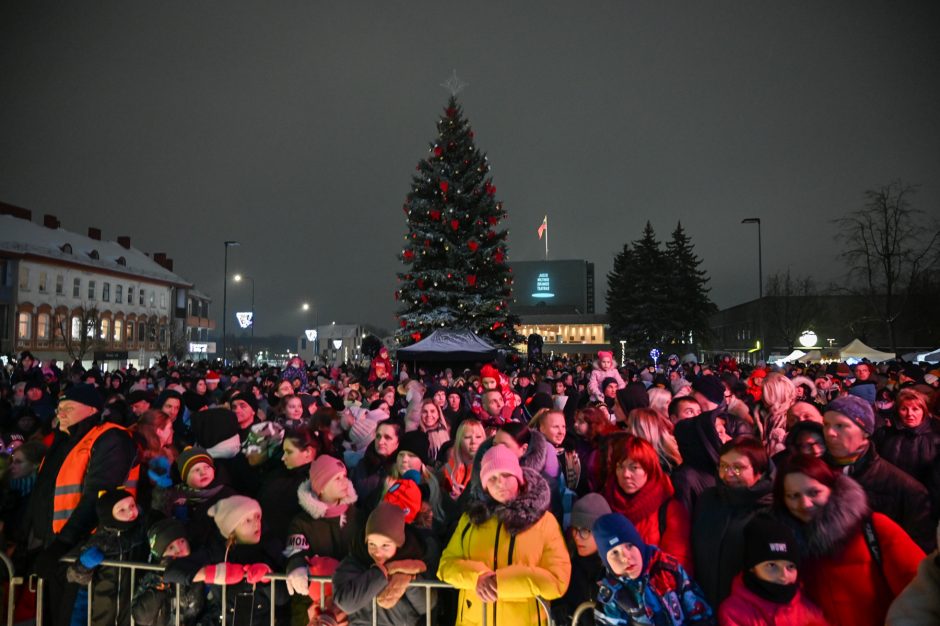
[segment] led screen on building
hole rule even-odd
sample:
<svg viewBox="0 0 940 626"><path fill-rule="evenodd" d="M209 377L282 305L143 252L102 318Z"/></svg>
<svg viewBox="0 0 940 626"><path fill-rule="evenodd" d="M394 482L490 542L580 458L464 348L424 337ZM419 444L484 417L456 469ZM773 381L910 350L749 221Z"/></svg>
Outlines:
<svg viewBox="0 0 940 626"><path fill-rule="evenodd" d="M594 313L594 305L593 264L582 260L558 260L556 261L523 261L510 263L514 275L513 294L513 312L524 315L542 312L547 313Z"/></svg>

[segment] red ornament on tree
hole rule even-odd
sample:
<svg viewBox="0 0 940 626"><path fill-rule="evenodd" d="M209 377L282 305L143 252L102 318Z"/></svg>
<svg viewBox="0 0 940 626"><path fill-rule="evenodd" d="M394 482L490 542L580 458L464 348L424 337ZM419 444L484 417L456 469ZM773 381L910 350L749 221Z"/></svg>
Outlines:
<svg viewBox="0 0 940 626"><path fill-rule="evenodd" d="M494 195L496 191L496 190L495 186L490 183L486 183L484 187L487 194L490 195Z"/></svg>
<svg viewBox="0 0 940 626"><path fill-rule="evenodd" d="M473 274L468 274L467 277L467 282L470 287L475 286L477 280L477 276Z"/></svg>
<svg viewBox="0 0 940 626"><path fill-rule="evenodd" d="M424 243L424 247L426 248L430 248L431 241L428 239L426 239Z"/></svg>
<svg viewBox="0 0 940 626"><path fill-rule="evenodd" d="M492 216L488 218L488 223L491 225L495 226L498 222L498 218L494 216Z"/></svg>
<svg viewBox="0 0 940 626"><path fill-rule="evenodd" d="M400 321L400 325L403 329L404 328L408 325L407 324L406 320L402 319Z"/></svg>
<svg viewBox="0 0 940 626"><path fill-rule="evenodd" d="M446 114L450 117L454 116L457 110L453 107L448 107L446 110Z"/></svg>
<svg viewBox="0 0 940 626"><path fill-rule="evenodd" d="M498 248L494 254L493 258L496 263L501 263L505 260L505 255L502 248Z"/></svg>
<svg viewBox="0 0 940 626"><path fill-rule="evenodd" d="M472 240L467 243L467 245L471 252L476 252L479 247L479 243L473 240Z"/></svg>
<svg viewBox="0 0 940 626"><path fill-rule="evenodd" d="M427 304L429 301L429 296L425 295L427 294L423 294L422 293L421 298L422 303Z"/></svg>
<svg viewBox="0 0 940 626"><path fill-rule="evenodd" d="M403 204L402 208L403 212L407 214L409 210L408 206L407 204Z"/></svg>
<svg viewBox="0 0 940 626"><path fill-rule="evenodd" d="M489 239L493 239L496 237L496 233L492 230L487 232L487 238Z"/></svg>
<svg viewBox="0 0 940 626"><path fill-rule="evenodd" d="M438 184L442 192L446 194L449 188L449 185L447 181L442 181Z"/></svg>
<svg viewBox="0 0 940 626"><path fill-rule="evenodd" d="M503 326L502 322L496 321L498 322L494 322L491 328L493 329L491 330L495 330Z"/></svg>
<svg viewBox="0 0 940 626"><path fill-rule="evenodd" d="M436 209L429 211L429 214L430 218L434 221L439 221L441 217L441 211Z"/></svg>
<svg viewBox="0 0 940 626"><path fill-rule="evenodd" d="M439 157L443 154L443 150L440 146L436 146L434 149L434 154Z"/></svg>
<svg viewBox="0 0 940 626"><path fill-rule="evenodd" d="M418 279L416 282L418 288L420 289L424 289L424 283L423 279Z"/></svg>
<svg viewBox="0 0 940 626"><path fill-rule="evenodd" d="M421 340L421 333L419 332L415 332L411 334L412 339L416 342Z"/></svg>
<svg viewBox="0 0 940 626"><path fill-rule="evenodd" d="M409 262L413 260L414 256L414 255L413 251L409 250L405 250L403 254L403 256L404 260Z"/></svg>
<svg viewBox="0 0 940 626"><path fill-rule="evenodd" d="M457 231L459 227L459 221L455 219L450 221L450 225L453 230Z"/></svg>

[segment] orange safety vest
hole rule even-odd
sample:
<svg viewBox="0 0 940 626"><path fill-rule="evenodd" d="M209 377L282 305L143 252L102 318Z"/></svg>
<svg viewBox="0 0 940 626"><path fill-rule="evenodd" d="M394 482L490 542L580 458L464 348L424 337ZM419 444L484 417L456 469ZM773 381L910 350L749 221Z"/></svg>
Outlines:
<svg viewBox="0 0 940 626"><path fill-rule="evenodd" d="M92 428L67 455L56 477L52 525L53 532L57 534L61 532L83 496L85 476L94 444L101 435L114 428L127 432L125 428L114 423L106 422ZM123 486L135 497L140 468L139 464L132 467Z"/></svg>

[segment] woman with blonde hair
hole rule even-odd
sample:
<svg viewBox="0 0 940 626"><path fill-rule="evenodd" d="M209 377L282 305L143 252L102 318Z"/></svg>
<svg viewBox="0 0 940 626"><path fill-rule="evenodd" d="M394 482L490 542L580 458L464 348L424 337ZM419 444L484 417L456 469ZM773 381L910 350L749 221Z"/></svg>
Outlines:
<svg viewBox="0 0 940 626"><path fill-rule="evenodd" d="M450 440L449 428L441 409L434 399L424 399L421 404L418 429L427 434L429 445L429 459L435 467L440 461L437 456L442 446Z"/></svg>
<svg viewBox="0 0 940 626"><path fill-rule="evenodd" d="M760 437L769 455L773 455L786 449L786 438L787 412L796 400L796 388L792 382L781 373L769 373L763 383L760 404L756 409L756 425L760 433Z"/></svg>
<svg viewBox="0 0 940 626"><path fill-rule="evenodd" d="M647 392L649 399L649 408L653 409L663 415L668 415L668 408L673 396L667 389L654 386L647 390Z"/></svg>
<svg viewBox="0 0 940 626"><path fill-rule="evenodd" d="M474 458L480 446L486 438L484 427L478 419L468 418L463 420L457 428L449 459L444 464L441 468L443 490L450 495L452 499L456 499L470 483L473 468Z"/></svg>
<svg viewBox="0 0 940 626"><path fill-rule="evenodd" d="M626 431L647 441L653 446L657 453L664 471L668 474L682 463L682 457L676 440L672 433L672 424L662 413L651 408L636 408L629 413L626 424Z"/></svg>

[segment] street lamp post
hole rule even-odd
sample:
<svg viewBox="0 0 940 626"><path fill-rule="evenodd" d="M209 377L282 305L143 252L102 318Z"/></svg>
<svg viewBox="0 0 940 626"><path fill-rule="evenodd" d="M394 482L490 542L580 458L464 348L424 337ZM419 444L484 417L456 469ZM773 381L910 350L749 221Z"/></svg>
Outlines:
<svg viewBox="0 0 940 626"><path fill-rule="evenodd" d="M764 349L765 341L763 323L763 299L762 284L762 249L761 226L761 218L744 218L741 223L744 224L756 224L758 233L758 262L759 284L759 300L758 307L760 343L759 354L760 360L764 360Z"/></svg>
<svg viewBox="0 0 940 626"><path fill-rule="evenodd" d="M249 276L245 276L241 274L237 274L232 278L237 282L241 282L242 280L246 280L250 281L251 287L251 311L252 315L251 322L250 337L249 352L252 366L254 364L253 341L256 320L255 315L255 284L253 278Z"/></svg>
<svg viewBox="0 0 940 626"><path fill-rule="evenodd" d="M227 362L226 349L227 315L227 292L228 278L227 267L228 251L230 247L239 245L239 241L229 240L224 242L224 271L223 294L223 324L221 341L222 353L222 362L224 366Z"/></svg>

